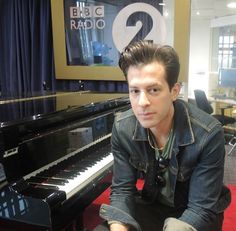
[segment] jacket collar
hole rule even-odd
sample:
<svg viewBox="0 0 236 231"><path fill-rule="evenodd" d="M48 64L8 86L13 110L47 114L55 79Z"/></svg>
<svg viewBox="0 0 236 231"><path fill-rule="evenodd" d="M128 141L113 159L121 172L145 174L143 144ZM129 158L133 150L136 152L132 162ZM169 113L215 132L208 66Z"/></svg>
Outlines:
<svg viewBox="0 0 236 231"><path fill-rule="evenodd" d="M183 146L188 145L194 143L194 137L190 119L189 111L186 103L182 100L177 99L174 103L174 107L175 111L174 116L174 129L176 141L177 146ZM135 130L134 131L133 136L133 140L138 141L148 141L147 134L147 129L143 128L140 123L136 120Z"/></svg>

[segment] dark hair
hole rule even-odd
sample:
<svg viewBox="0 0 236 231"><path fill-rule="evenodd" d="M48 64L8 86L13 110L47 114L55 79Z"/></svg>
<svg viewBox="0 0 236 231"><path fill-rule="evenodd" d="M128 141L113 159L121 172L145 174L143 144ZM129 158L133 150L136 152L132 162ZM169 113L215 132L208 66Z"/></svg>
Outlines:
<svg viewBox="0 0 236 231"><path fill-rule="evenodd" d="M127 79L127 74L129 66L141 66L149 64L156 61L163 65L166 73L166 79L170 89L172 88L177 81L180 69L179 57L175 50L171 46L165 45L159 45L146 41L141 41L130 43L124 50L120 55L119 64L120 69L122 70Z"/></svg>

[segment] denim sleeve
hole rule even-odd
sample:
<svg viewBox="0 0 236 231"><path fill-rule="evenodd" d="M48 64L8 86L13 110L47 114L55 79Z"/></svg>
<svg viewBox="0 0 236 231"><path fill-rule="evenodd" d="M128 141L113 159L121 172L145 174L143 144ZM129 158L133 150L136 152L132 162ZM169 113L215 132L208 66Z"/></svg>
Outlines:
<svg viewBox="0 0 236 231"><path fill-rule="evenodd" d="M129 225L130 229L129 230L141 231L141 229L138 223L133 217L121 210L117 209L117 208L110 205L102 204L101 209L100 207L99 215L109 223L109 221L113 221L124 224Z"/></svg>
<svg viewBox="0 0 236 231"><path fill-rule="evenodd" d="M224 159L225 153L223 132L220 128L216 129L215 127L214 131L207 133L208 135L205 137L201 137L201 153L198 160L198 163L194 170L190 180L188 206L187 208L179 219L191 225L198 230L206 230L207 224L215 217L217 213L223 212L224 208L219 208L219 200L221 193L223 184L224 164Z"/></svg>
<svg viewBox="0 0 236 231"><path fill-rule="evenodd" d="M122 141L120 142L119 132L116 127L120 124L115 123L113 126L112 137L111 141L112 145L112 152L114 156L113 175L111 190L110 199L110 208L106 207L107 209L103 211L103 217L109 218L109 220L115 220L119 221L123 223L127 223L127 215L131 217L135 217L134 210L135 202L136 185L137 177L137 170L130 164L129 159L129 155L123 146L122 142L125 142L122 136ZM119 216L119 213L123 213L123 216Z"/></svg>

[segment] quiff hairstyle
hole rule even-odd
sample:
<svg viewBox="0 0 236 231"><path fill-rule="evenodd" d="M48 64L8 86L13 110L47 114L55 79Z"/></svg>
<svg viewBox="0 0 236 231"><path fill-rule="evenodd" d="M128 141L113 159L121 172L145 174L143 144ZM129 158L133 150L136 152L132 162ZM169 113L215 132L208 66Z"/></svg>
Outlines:
<svg viewBox="0 0 236 231"><path fill-rule="evenodd" d="M127 73L130 66L142 67L143 66L155 62L157 62L163 65L165 70L166 75L166 79L170 89L174 86L178 79L180 68L179 58L177 52L171 46L165 45L158 45L147 41L139 40L141 41L134 42L128 45L121 54L119 60L119 67L123 72L127 81Z"/></svg>

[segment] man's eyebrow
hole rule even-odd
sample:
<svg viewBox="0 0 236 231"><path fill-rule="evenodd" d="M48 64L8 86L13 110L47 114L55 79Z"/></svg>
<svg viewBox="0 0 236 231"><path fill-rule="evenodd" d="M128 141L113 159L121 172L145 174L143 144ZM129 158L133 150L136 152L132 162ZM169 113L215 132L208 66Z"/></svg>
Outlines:
<svg viewBox="0 0 236 231"><path fill-rule="evenodd" d="M155 84L146 85L145 88L157 87L161 87L161 85L157 83L153 83ZM138 86L134 85L130 85L127 87L132 88L141 88Z"/></svg>
<svg viewBox="0 0 236 231"><path fill-rule="evenodd" d="M160 87L161 87L161 85L157 83L153 84L151 84L146 86L146 88Z"/></svg>
<svg viewBox="0 0 236 231"><path fill-rule="evenodd" d="M148 85L148 87L153 87L160 86L160 84L156 83Z"/></svg>

